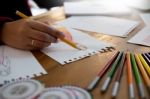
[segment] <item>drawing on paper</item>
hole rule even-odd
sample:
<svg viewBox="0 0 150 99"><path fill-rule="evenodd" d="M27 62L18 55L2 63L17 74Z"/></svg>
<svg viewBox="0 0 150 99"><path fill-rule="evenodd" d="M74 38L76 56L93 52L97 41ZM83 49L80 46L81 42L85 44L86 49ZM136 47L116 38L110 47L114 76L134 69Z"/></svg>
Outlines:
<svg viewBox="0 0 150 99"><path fill-rule="evenodd" d="M10 66L10 58L9 57L5 55L4 51L4 47L3 46L0 50L0 76L8 76L9 75L11 70L9 69L11 69Z"/></svg>

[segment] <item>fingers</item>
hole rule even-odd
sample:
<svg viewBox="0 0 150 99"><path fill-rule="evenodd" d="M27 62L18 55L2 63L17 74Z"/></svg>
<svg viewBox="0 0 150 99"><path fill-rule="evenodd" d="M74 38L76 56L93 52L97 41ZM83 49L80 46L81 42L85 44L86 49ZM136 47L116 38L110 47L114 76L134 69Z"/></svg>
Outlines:
<svg viewBox="0 0 150 99"><path fill-rule="evenodd" d="M48 47L51 43L41 41L34 39L30 39L30 42L28 44L28 48L27 46L28 50L39 50L43 48Z"/></svg>
<svg viewBox="0 0 150 99"><path fill-rule="evenodd" d="M57 39L54 37L43 32L32 29L31 31L30 29L30 35L28 35L28 37L34 39L45 42L49 43L52 42L54 43L57 42Z"/></svg>
<svg viewBox="0 0 150 99"><path fill-rule="evenodd" d="M53 27L51 27L43 23L32 20L30 21L28 22L30 22L30 26L34 29L48 34L52 36L57 38L61 38L65 37L64 34Z"/></svg>

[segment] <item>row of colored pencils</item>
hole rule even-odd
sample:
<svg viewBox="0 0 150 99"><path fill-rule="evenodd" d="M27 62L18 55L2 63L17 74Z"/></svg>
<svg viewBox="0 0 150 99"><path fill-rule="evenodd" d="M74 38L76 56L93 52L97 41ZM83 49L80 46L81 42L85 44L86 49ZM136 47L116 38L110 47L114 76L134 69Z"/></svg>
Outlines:
<svg viewBox="0 0 150 99"><path fill-rule="evenodd" d="M107 76L105 81L104 82L103 86L101 88L101 92L106 92L111 81L114 76L115 75L115 81L112 92L112 98L115 98L117 96L119 89L121 79L123 72L123 70L124 66L127 66L127 74L129 90L129 95L130 99L134 99L135 97L133 83L133 76L135 79L136 83L138 87L139 92L141 99L145 99L146 97L144 92L143 83L144 85L145 83L149 94L150 92L150 53L143 53L141 54L137 53L133 53L121 51L116 51L112 56L110 59L98 74L96 77L90 84L87 88L87 90L92 91L96 86L103 76L107 73ZM106 71L110 70L109 71L109 72ZM133 75L134 73L134 77ZM144 83L143 82L144 79ZM126 65L125 64L126 62ZM115 74L116 73L116 76Z"/></svg>

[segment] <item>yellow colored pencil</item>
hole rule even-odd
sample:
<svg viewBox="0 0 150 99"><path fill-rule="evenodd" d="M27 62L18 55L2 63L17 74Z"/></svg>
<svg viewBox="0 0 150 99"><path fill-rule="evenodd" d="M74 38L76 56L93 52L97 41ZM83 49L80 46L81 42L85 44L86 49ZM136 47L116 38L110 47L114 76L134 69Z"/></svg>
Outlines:
<svg viewBox="0 0 150 99"><path fill-rule="evenodd" d="M140 59L136 53L135 54L135 58L137 63L142 75L145 82L149 91L150 91L150 79L147 74L140 60Z"/></svg>
<svg viewBox="0 0 150 99"><path fill-rule="evenodd" d="M148 74L150 77L150 67L145 60L141 54L138 54L138 56L140 59L142 63Z"/></svg>
<svg viewBox="0 0 150 99"><path fill-rule="evenodd" d="M71 41L65 38L58 38L67 44L73 47L74 48L81 50L83 49L78 46L78 45ZM21 12L17 10L16 13L17 15L23 18L30 18L28 16Z"/></svg>

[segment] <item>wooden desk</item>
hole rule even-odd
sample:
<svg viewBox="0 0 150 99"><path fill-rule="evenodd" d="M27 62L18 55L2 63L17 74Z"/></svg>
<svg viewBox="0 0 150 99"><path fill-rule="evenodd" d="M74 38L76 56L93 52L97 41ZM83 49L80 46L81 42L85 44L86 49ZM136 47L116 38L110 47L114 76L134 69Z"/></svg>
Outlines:
<svg viewBox="0 0 150 99"><path fill-rule="evenodd" d="M63 85L72 85L79 86L83 88L86 88L102 68L114 51L110 52L103 53L99 54L86 58L80 60L66 65L62 66L58 63L49 57L38 51L34 51L33 53L38 60L48 73L49 74L38 77L34 78L44 83L46 87L60 86ZM144 23L142 22L135 30L131 32L127 38L122 38L113 36L103 35L104 34L88 33L91 35L100 40L106 41L116 45L118 45L114 47L119 50L123 50L121 49L127 50L127 49L132 52L134 51L137 52L149 52L150 47L147 47L131 44L125 42L130 38L142 28L144 27ZM111 97L111 93L113 85L114 79L113 79L111 84L110 84L109 88L105 94L101 94L100 91L100 89L105 79L105 76L99 83L96 89L95 89L90 93L93 95L94 99L110 99ZM128 96L128 92L127 75L126 66L125 66L121 82L121 85L117 99L128 99L129 95ZM49 17L56 20L60 20L65 18L63 13L63 9L61 8L56 11L51 11L46 13L46 15L49 15ZM127 16L122 16L125 18L130 18L136 20L141 20L139 16L137 16L137 12L136 12L131 15ZM136 99L139 99L139 96L137 87L135 84L135 80L134 83ZM145 90L147 97L148 98L150 99L150 98L149 94L147 90ZM44 15L44 14L38 17L37 18L37 19ZM47 17L45 16L45 18L49 18Z"/></svg>

